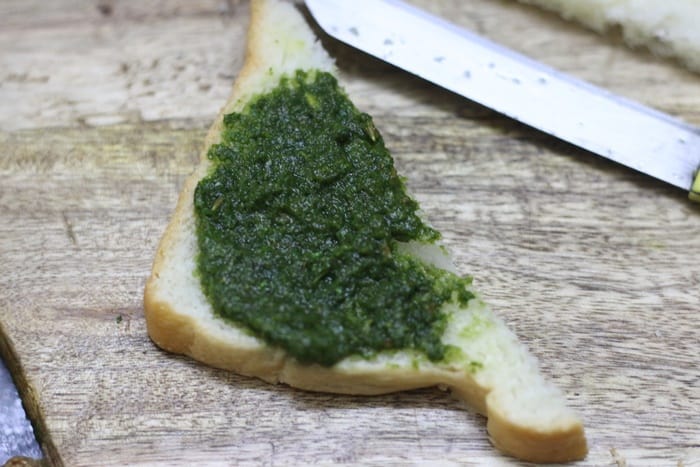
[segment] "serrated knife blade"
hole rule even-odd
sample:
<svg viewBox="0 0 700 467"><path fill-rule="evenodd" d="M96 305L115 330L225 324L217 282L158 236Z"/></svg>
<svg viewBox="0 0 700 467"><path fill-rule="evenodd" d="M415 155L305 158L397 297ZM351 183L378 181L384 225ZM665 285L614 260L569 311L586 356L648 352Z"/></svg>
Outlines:
<svg viewBox="0 0 700 467"><path fill-rule="evenodd" d="M693 200L694 178L700 163L700 130L668 115L624 98L562 73L398 0L305 0L307 7L322 29L331 36L356 48L523 123L597 154L691 192Z"/></svg>

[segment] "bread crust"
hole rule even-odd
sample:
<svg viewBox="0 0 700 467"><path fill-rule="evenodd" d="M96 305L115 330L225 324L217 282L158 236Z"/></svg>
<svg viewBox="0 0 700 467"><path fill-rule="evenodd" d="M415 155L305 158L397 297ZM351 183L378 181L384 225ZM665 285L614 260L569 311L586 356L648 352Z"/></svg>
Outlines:
<svg viewBox="0 0 700 467"><path fill-rule="evenodd" d="M182 305L168 300L163 291L169 285L162 282L162 277L172 265L170 255L193 231L194 214L193 197L198 181L207 174L210 165L206 154L209 147L220 140L223 116L240 105L239 99L247 85L258 76L265 64L260 43L264 29L261 25L270 8L276 8L277 2L272 0L253 0L245 64L234 85L231 95L208 132L198 166L187 180L180 194L174 214L159 244L150 277L147 281L144 294L144 308L148 334L156 345L167 351L185 355L211 366L264 380L270 383L283 383L305 390L361 395L375 395L437 385L448 388L479 412L489 417L488 428L492 442L504 452L523 459L541 462L558 462L581 458L586 455L586 443L581 422L575 417L556 427L523 426L515 423L492 403L490 393L493 389L465 370L429 364L418 369L410 366L353 365L341 363L329 368L314 364L300 364L280 349L273 348L252 337L244 343L213 334L207 326L211 326L179 309Z"/></svg>
<svg viewBox="0 0 700 467"><path fill-rule="evenodd" d="M543 463L554 463L575 461L585 457L588 450L584 429L581 423L568 425L561 428L544 432L512 423L505 414L493 404L489 404L489 408L487 416L487 430L491 443L504 453L532 462Z"/></svg>

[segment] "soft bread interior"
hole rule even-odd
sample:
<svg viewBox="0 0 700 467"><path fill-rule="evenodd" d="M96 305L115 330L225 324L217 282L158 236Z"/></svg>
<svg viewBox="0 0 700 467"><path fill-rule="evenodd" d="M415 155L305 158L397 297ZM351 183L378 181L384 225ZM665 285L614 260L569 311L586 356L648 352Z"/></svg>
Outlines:
<svg viewBox="0 0 700 467"><path fill-rule="evenodd" d="M565 18L575 20L599 32L604 32L615 28L619 28L625 41L632 47L644 46L656 54L661 56L678 58L690 69L700 73L700 3L696 0L671 0L659 1L637 0L589 0L583 1L561 0L520 0L526 3L534 4L558 12Z"/></svg>
<svg viewBox="0 0 700 467"><path fill-rule="evenodd" d="M236 83L232 94L207 137L200 164L188 179L179 198L176 210L160 243L145 293L145 312L149 334L156 344L169 351L188 355L207 364L276 383L281 382L303 389L352 394L377 394L436 385L447 386L477 410L489 417L488 427L493 443L506 452L532 461L563 461L583 457L587 450L581 421L566 405L563 395L542 376L536 361L499 318L478 298L471 300L466 308L451 304L443 310L451 316L442 341L461 350L447 362L435 364L419 353L408 351L383 352L371 359L349 357L329 368L316 365L301 365L280 349L272 348L246 331L216 316L202 292L196 274L197 243L192 195L197 183L210 169L205 149L218 140L223 114L241 109L250 98L275 86L281 75L300 69L334 70L333 62L320 46L301 16L291 4L268 0L252 2L252 15L246 63ZM439 245L405 244L403 249L425 261L447 269L455 269L449 257Z"/></svg>

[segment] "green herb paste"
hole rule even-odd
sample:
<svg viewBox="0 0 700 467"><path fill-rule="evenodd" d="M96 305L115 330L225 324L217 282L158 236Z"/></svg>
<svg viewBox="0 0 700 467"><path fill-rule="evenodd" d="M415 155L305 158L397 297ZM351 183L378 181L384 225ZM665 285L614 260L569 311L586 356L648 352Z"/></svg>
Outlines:
<svg viewBox="0 0 700 467"><path fill-rule="evenodd" d="M242 112L225 115L221 143L211 147L208 155L213 164L211 172L198 185L194 196L199 250L198 273L205 294L218 315L244 327L270 344L281 347L302 362L329 366L352 354L370 356L383 350L415 348L434 361L445 359L446 347L440 340L448 318L440 309L443 303L454 299L464 304L474 296L465 289L470 281L415 260L398 249L399 241L435 242L440 235L417 217L418 204L408 196L381 137L369 116L358 111L328 72L297 72L294 76L282 78L277 88L252 100Z"/></svg>

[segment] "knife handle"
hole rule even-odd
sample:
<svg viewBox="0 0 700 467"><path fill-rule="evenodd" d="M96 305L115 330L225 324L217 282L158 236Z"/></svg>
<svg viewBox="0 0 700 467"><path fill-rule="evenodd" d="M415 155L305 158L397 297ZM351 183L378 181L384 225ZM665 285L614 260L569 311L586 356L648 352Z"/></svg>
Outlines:
<svg viewBox="0 0 700 467"><path fill-rule="evenodd" d="M694 180L692 185L688 196L691 201L700 203L700 166L696 171L694 175Z"/></svg>

